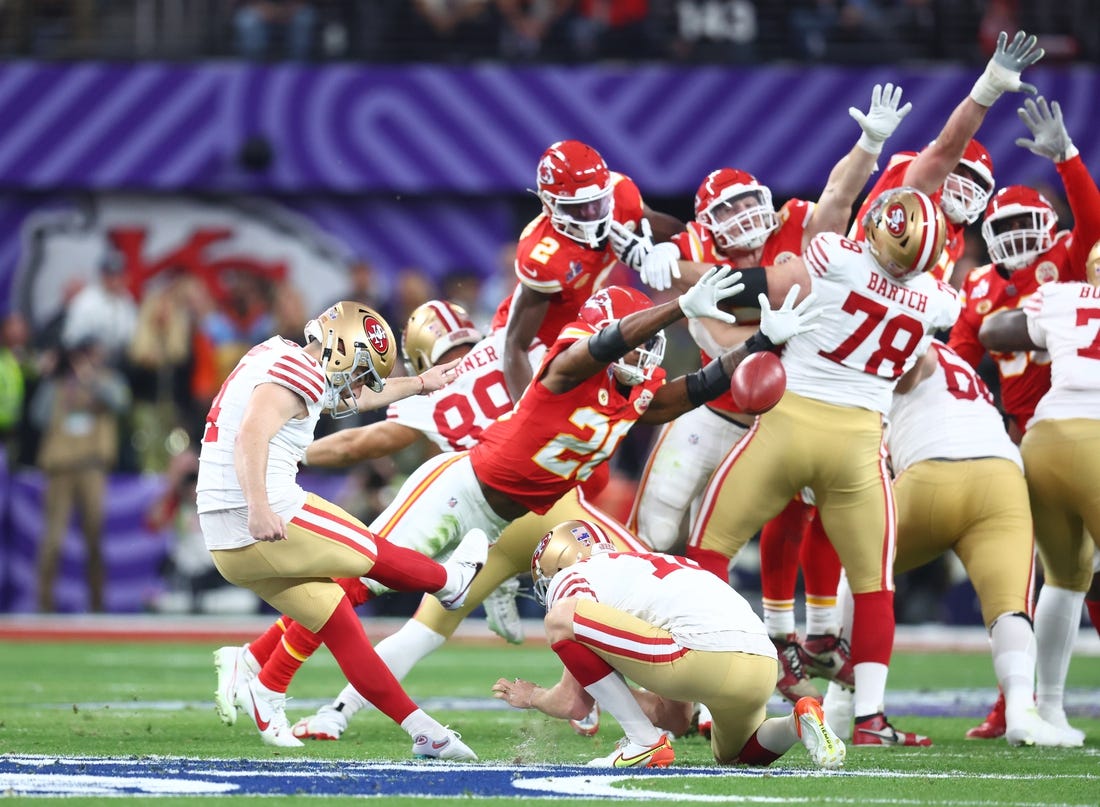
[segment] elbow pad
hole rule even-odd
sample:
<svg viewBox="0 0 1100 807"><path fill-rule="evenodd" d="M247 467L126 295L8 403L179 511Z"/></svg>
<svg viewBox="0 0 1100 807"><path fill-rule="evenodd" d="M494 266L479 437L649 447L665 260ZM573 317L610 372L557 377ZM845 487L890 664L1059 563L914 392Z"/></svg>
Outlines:
<svg viewBox="0 0 1100 807"><path fill-rule="evenodd" d="M618 321L617 321L599 331L589 338L587 344L590 355L597 361L609 364L623 357L632 349L623 338Z"/></svg>

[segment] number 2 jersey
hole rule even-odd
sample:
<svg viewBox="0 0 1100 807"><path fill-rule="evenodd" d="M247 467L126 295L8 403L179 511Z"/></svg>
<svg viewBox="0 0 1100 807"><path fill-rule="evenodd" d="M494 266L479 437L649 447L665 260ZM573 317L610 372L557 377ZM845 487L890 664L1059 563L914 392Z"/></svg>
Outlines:
<svg viewBox="0 0 1100 807"><path fill-rule="evenodd" d="M680 646L699 651L740 652L776 658L776 652L763 623L744 599L729 585L694 562L681 557L657 553L609 553L595 554L558 572L550 582L546 602L548 610L558 600L575 597L592 600L632 615L670 633Z"/></svg>
<svg viewBox="0 0 1100 807"><path fill-rule="evenodd" d="M267 469L266 488L270 505L278 514L295 509L304 502L306 493L296 482L298 464L313 436L321 412L326 380L319 363L297 344L276 336L254 347L243 357L225 380L208 413L200 454L197 487L198 513L247 507L234 464L234 446L245 410L254 389L260 384L273 383L285 387L301 397L307 411L306 417L286 422L270 441Z"/></svg>
<svg viewBox="0 0 1100 807"><path fill-rule="evenodd" d="M934 331L952 326L959 313L959 303L956 291L926 272L902 284L883 272L864 243L857 243L834 233L822 233L811 239L803 257L817 298L815 307L824 309L818 329L794 336L784 347L782 359L787 376L787 389L805 397L838 405L865 408L887 414L897 380L928 349Z"/></svg>
<svg viewBox="0 0 1100 807"><path fill-rule="evenodd" d="M544 514L566 492L587 479L599 465L609 458L629 430L646 411L657 389L664 383L665 375L663 368L656 368L651 379L625 390L615 381L609 368L586 379L569 391L554 395L542 383L542 370L557 356L579 340L589 338L597 330L586 323L577 322L564 329L543 360L543 364L511 412L486 428L477 443L470 451L470 461L479 480L535 513Z"/></svg>

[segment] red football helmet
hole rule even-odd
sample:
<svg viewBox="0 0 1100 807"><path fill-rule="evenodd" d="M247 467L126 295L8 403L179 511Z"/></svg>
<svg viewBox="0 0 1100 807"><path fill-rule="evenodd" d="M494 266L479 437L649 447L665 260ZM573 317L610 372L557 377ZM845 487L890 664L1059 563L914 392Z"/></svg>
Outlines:
<svg viewBox="0 0 1100 807"><path fill-rule="evenodd" d="M645 294L633 288L617 286L609 286L591 295L579 310L579 318L596 328L601 329L632 313L650 308L654 304ZM628 386L638 385L652 377L654 369L662 364L667 340L662 330L621 359L612 364L614 375L619 382ZM638 357L634 363L629 363L626 358L636 353Z"/></svg>
<svg viewBox="0 0 1100 807"><path fill-rule="evenodd" d="M779 225L769 188L761 184L749 173L729 168L722 168L710 173L700 185L695 198L695 220L709 231L719 248L749 251L759 248Z"/></svg>
<svg viewBox="0 0 1100 807"><path fill-rule="evenodd" d="M538 164L537 174L538 194L555 230L569 238L591 248L596 248L608 238L613 209L613 187L610 173L601 155L594 148L575 140L554 142L543 154Z"/></svg>
<svg viewBox="0 0 1100 807"><path fill-rule="evenodd" d="M965 173L959 171L958 166L944 181L940 205L948 219L957 224L973 224L985 210L994 187L993 166L989 153L981 143L973 138L968 144L958 165L969 170Z"/></svg>
<svg viewBox="0 0 1100 807"><path fill-rule="evenodd" d="M430 300L414 309L407 322L402 335L402 349L406 360L417 374L427 371L449 350L459 345L476 343L483 338L464 308L446 300Z"/></svg>
<svg viewBox="0 0 1100 807"><path fill-rule="evenodd" d="M981 229L990 258L993 262L1010 270L1018 270L1030 264L1053 246L1057 223L1057 216L1049 201L1033 188L1013 184L998 191L990 202Z"/></svg>

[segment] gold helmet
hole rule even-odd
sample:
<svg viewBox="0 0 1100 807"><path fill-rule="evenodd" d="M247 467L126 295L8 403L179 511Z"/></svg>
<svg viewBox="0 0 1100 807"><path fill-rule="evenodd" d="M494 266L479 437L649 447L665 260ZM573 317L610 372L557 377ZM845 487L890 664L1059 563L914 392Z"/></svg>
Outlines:
<svg viewBox="0 0 1100 807"><path fill-rule="evenodd" d="M864 219L864 227L871 254L881 268L895 280L904 281L930 270L937 263L944 247L946 238L946 225L942 210L923 192L911 187L902 187L882 192L874 201Z"/></svg>
<svg viewBox="0 0 1100 807"><path fill-rule="evenodd" d="M359 412L356 395L358 383L363 383L375 392L381 392L396 362L397 346L392 330L383 317L371 308L354 301L340 301L306 324L305 331L307 342L317 341L322 345L321 365L327 381L323 407L336 419Z"/></svg>
<svg viewBox="0 0 1100 807"><path fill-rule="evenodd" d="M615 547L601 528L592 522L577 520L570 520L557 525L541 539L532 556L531 571L535 596L540 603L544 603L550 581L557 572L597 553L615 551Z"/></svg>
<svg viewBox="0 0 1100 807"><path fill-rule="evenodd" d="M416 374L420 374L431 368L448 351L455 346L476 343L483 338L464 308L448 301L440 300L431 300L414 309L405 326L402 336L402 349L406 360Z"/></svg>
<svg viewBox="0 0 1100 807"><path fill-rule="evenodd" d="M1088 282L1094 286L1100 286L1100 239L1092 247L1086 260L1086 273Z"/></svg>

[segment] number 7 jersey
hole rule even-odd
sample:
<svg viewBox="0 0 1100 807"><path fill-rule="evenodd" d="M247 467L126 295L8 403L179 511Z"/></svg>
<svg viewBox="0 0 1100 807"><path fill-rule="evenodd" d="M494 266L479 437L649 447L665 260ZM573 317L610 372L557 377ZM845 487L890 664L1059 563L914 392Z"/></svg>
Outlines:
<svg viewBox="0 0 1100 807"><path fill-rule="evenodd" d="M891 406L892 392L898 378L928 349L934 331L951 327L959 314L960 304L955 290L926 273L901 283L884 272L871 255L865 242L855 242L834 233L821 233L811 240L803 256L816 298L816 307L825 309L818 329L797 335L786 343L782 357L787 376L787 389L805 397L838 405L864 408L886 414Z"/></svg>

